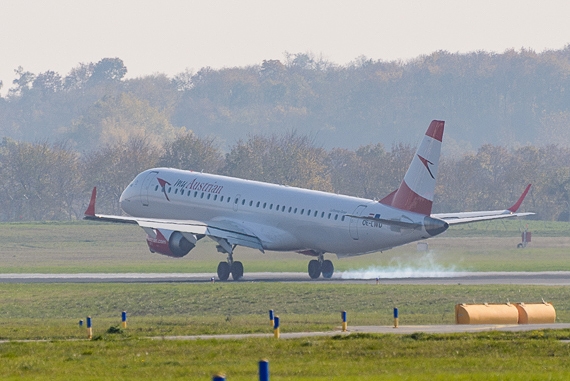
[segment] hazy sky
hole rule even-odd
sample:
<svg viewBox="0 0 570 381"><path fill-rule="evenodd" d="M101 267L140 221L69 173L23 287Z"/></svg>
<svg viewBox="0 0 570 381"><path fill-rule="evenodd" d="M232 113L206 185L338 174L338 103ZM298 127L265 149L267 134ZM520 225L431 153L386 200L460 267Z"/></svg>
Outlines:
<svg viewBox="0 0 570 381"><path fill-rule="evenodd" d="M407 59L438 50L465 52L480 50L502 52L507 49L531 48L538 52L548 49L559 49L570 43L570 1L566 0L482 0L472 1L450 0L396 1L274 0L158 0L0 0L0 78L4 83L3 94L12 84L14 69L21 66L35 74L49 70L57 71L63 76L79 63L96 62L105 57L119 57L124 61L130 78L159 72L172 76L188 68L196 71L205 66L216 68L258 64L265 59L283 59L283 53L312 52L338 64L345 64L360 56L381 60Z"/></svg>

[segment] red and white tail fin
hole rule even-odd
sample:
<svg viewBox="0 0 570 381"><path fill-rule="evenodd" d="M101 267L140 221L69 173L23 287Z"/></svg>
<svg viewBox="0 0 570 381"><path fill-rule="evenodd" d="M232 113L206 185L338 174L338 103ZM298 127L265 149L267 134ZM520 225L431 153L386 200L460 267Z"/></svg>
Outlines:
<svg viewBox="0 0 570 381"><path fill-rule="evenodd" d="M444 129L444 121L433 120L430 125L413 159L399 188L380 202L384 204L392 206L396 208L426 215L431 214L437 176L442 140Z"/></svg>

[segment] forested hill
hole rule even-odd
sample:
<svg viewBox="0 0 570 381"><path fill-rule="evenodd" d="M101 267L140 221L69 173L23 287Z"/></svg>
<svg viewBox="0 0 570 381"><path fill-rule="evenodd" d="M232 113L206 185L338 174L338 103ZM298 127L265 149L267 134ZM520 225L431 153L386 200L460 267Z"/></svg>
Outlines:
<svg viewBox="0 0 570 381"><path fill-rule="evenodd" d="M214 137L223 149L255 134L269 134L290 131L313 136L316 143L325 148L339 147L353 149L366 144L379 143L389 146L396 142L416 144L432 119L446 120L445 153L460 153L466 149L476 149L486 143L514 148L524 145L544 146L550 144L570 147L570 44L563 49L538 53L527 50L505 52L501 54L482 52L455 54L441 51L406 62L388 62L359 59L349 65L340 66L308 54L286 54L283 60L269 59L252 66L219 69L203 68L196 72L186 71L171 78L161 74L126 80L127 67L120 58L106 58L96 63L80 64L65 75L51 71L32 73L19 67L13 85L3 79L8 91L0 100L0 136L20 141L65 141L71 148L84 152L141 135L168 142L182 126L202 137Z"/></svg>

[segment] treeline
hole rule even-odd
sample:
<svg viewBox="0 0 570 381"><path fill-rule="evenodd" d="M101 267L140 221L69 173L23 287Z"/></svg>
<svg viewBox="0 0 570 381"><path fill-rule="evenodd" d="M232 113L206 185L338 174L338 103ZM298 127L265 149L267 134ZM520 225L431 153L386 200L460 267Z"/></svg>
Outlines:
<svg viewBox="0 0 570 381"><path fill-rule="evenodd" d="M95 63L80 64L64 75L51 71L32 73L20 67L12 84L4 83L8 90L7 95L0 98L0 135L20 141L66 141L70 147L83 153L143 134L162 143L171 139L184 127L200 136L215 137L225 151L239 139L246 139L251 135L279 133L289 129L314 136L324 148L340 147L353 149L376 141L388 146L395 142L416 143L432 119L446 119L446 152L457 154L489 143L507 147L559 145L570 147L570 44L563 49L538 53L530 50L508 51L501 54L482 52L459 54L440 51L408 61L376 61L362 57L347 65L340 66L308 53L288 54L281 60L266 60L253 66L216 69L207 68L180 73L172 78L159 74L126 80L127 67L120 58L105 58Z"/></svg>
<svg viewBox="0 0 570 381"><path fill-rule="evenodd" d="M339 148L327 150L318 146L310 136L292 132L279 135L255 135L246 140L239 140L224 155L213 139L199 137L191 132L181 132L172 139L159 145L147 138L130 138L124 143L110 144L82 155L64 144L30 143L4 139L0 148L0 221L71 220L82 218L93 186L98 186L98 213L120 213L118 202L121 192L140 171L156 166L166 166L208 172L375 199L380 199L398 187L417 147L403 144L395 145L388 150L381 144L366 145L354 150ZM519 196L526 184L533 183L533 187L523 206L524 210L537 212L537 219L568 221L570 194L570 149L551 146L540 148L529 146L513 149L486 144L475 153L457 157L442 158L433 212L500 209L510 206Z"/></svg>

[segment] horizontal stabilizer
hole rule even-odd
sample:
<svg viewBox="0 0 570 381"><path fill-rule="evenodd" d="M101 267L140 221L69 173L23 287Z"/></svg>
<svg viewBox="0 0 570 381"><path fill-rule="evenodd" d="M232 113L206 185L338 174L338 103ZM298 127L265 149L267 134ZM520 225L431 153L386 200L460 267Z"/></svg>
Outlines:
<svg viewBox="0 0 570 381"><path fill-rule="evenodd" d="M531 185L529 183L522 194L514 205L507 209L501 210L486 211L466 212L451 213L433 214L432 217L440 219L446 222L450 225L464 224L466 223L499 219L518 217L522 217L536 214L531 212L519 213L515 213L520 207L530 189Z"/></svg>

